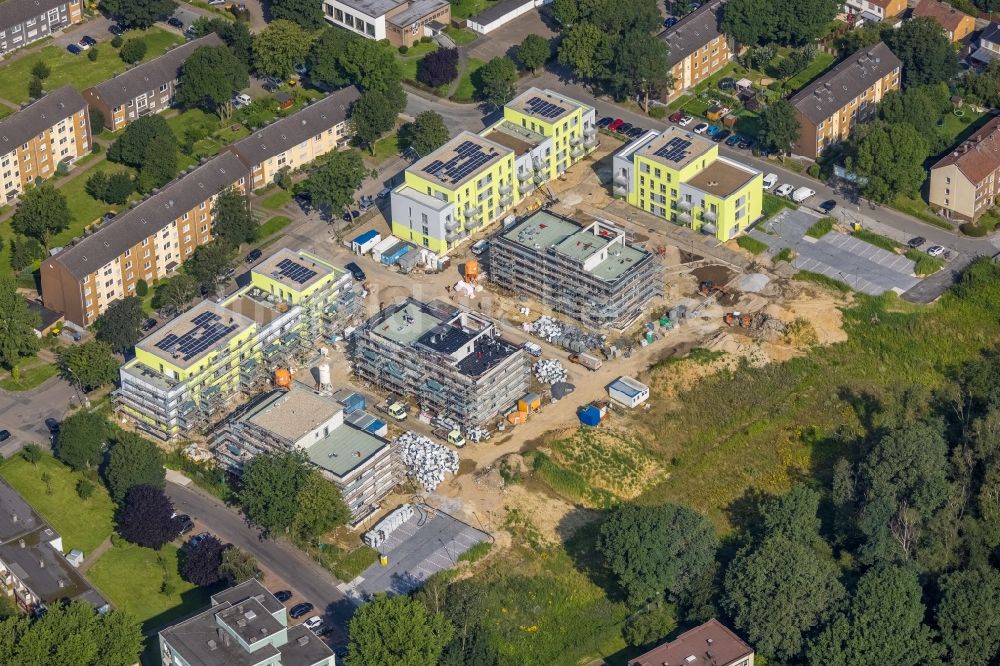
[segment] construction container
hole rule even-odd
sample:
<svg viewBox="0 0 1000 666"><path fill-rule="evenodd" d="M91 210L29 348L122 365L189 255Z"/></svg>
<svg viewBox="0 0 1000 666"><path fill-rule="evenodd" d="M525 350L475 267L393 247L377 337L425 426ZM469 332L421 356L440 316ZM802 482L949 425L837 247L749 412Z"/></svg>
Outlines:
<svg viewBox="0 0 1000 666"><path fill-rule="evenodd" d="M363 410L366 406L366 399L362 394L348 389L344 389L334 393L333 397L344 409L344 414L348 415L360 410Z"/></svg>
<svg viewBox="0 0 1000 666"><path fill-rule="evenodd" d="M521 398L519 399L517 407L518 411L528 413L536 412L541 406L541 398L539 394L531 392L526 394Z"/></svg>
<svg viewBox="0 0 1000 666"><path fill-rule="evenodd" d="M584 353L577 353L571 355L569 359L571 362L579 364L591 371L595 371L601 368L603 364L601 360L594 356Z"/></svg>
<svg viewBox="0 0 1000 666"><path fill-rule="evenodd" d="M649 387L628 376L621 376L608 385L607 389L610 397L616 401L630 408L634 408L648 400L650 393Z"/></svg>
<svg viewBox="0 0 1000 666"><path fill-rule="evenodd" d="M381 234L374 230L371 230L358 236L352 240L351 246L354 253L360 255L365 254L370 251L382 241Z"/></svg>
<svg viewBox="0 0 1000 666"><path fill-rule="evenodd" d="M373 260L381 262L382 253L388 252L390 248L394 247L401 242L400 239L392 235L389 235L378 242L375 246L371 248L371 253Z"/></svg>
<svg viewBox="0 0 1000 666"><path fill-rule="evenodd" d="M401 272L405 274L409 273L423 263L422 260L421 253L416 251L408 251L401 256L400 256L397 262Z"/></svg>
<svg viewBox="0 0 1000 666"><path fill-rule="evenodd" d="M386 422L376 418L368 426L364 428L364 431L376 436L385 438L388 434L388 426Z"/></svg>
<svg viewBox="0 0 1000 666"><path fill-rule="evenodd" d="M380 255L380 262L386 266L391 266L396 264L404 254L405 255L409 251L410 247L407 243L400 241L399 242Z"/></svg>
<svg viewBox="0 0 1000 666"><path fill-rule="evenodd" d="M601 412L596 406L588 405L578 409L578 418L583 425L594 427L598 426L601 421Z"/></svg>

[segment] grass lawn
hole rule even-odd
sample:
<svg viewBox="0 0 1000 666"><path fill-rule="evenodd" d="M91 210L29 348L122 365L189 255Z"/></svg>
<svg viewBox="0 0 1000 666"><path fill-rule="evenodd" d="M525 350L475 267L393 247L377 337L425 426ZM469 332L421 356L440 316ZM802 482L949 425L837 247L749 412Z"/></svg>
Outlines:
<svg viewBox="0 0 1000 666"><path fill-rule="evenodd" d="M955 110L950 110L943 114L936 127L937 131L947 139L949 150L952 146L965 138L988 121L992 116L989 111L978 112L969 106L965 106L958 110L960 115L956 115Z"/></svg>
<svg viewBox="0 0 1000 666"><path fill-rule="evenodd" d="M267 196L261 201L261 205L266 208L274 210L280 209L292 200L292 192L288 190L279 189L275 192Z"/></svg>
<svg viewBox="0 0 1000 666"><path fill-rule="evenodd" d="M0 475L31 504L34 509L62 536L66 553L75 548L83 550L86 556L111 535L113 528L113 504L102 483L96 481L93 495L87 500L80 499L75 490L77 482L84 477L45 452L35 467L18 455L4 461L0 467ZM50 484L52 493L48 494L41 478L42 473L48 473L51 478Z"/></svg>
<svg viewBox="0 0 1000 666"><path fill-rule="evenodd" d="M935 273L943 268L944 263L941 259L927 255L927 254L916 249L906 249L905 256L915 263L914 271L917 276L926 276Z"/></svg>
<svg viewBox="0 0 1000 666"><path fill-rule="evenodd" d="M793 92L797 91L831 67L836 61L835 56L824 51L817 51L813 60L810 65L797 74L787 80L786 85L789 91Z"/></svg>
<svg viewBox="0 0 1000 666"><path fill-rule="evenodd" d="M748 251L753 255L757 255L765 251L769 247L763 242L750 236L742 235L736 238L736 241L738 246Z"/></svg>
<svg viewBox="0 0 1000 666"><path fill-rule="evenodd" d="M260 237L263 239L275 235L291 223L291 219L284 216L275 216L260 226Z"/></svg>
<svg viewBox="0 0 1000 666"><path fill-rule="evenodd" d="M449 25L445 28L444 32L454 41L457 46L462 46L470 43L478 39L479 35L470 29L460 29Z"/></svg>
<svg viewBox="0 0 1000 666"><path fill-rule="evenodd" d="M694 98L690 95L682 95L677 98L668 105L668 111L674 112L678 110L685 109L687 104L690 104Z"/></svg>
<svg viewBox="0 0 1000 666"><path fill-rule="evenodd" d="M459 82L451 99L457 102L469 102L473 101L475 94L475 89L472 81L472 77L475 72L484 65L484 62L475 58L469 58L466 69L461 73Z"/></svg>
<svg viewBox="0 0 1000 666"><path fill-rule="evenodd" d="M10 108L5 105L0 105L0 118L3 118L14 113L14 110Z"/></svg>
<svg viewBox="0 0 1000 666"><path fill-rule="evenodd" d="M352 550L347 550L335 544L322 544L322 550L316 550L316 557L318 561L341 581L348 582L352 580L377 561L378 553L367 545L363 545Z"/></svg>
<svg viewBox="0 0 1000 666"><path fill-rule="evenodd" d="M832 230L835 222L835 219L831 217L823 217L818 220L807 230L805 235L817 239L821 238Z"/></svg>
<svg viewBox="0 0 1000 666"><path fill-rule="evenodd" d="M453 19L457 20L466 19L479 13L494 3L483 0L458 0L452 3L451 14Z"/></svg>
<svg viewBox="0 0 1000 666"><path fill-rule="evenodd" d="M926 202L921 197L909 197L902 195L897 195L895 199L889 203L889 206L894 209L917 218L927 223L937 227L949 230L953 230L954 226L950 224L933 213Z"/></svg>
<svg viewBox="0 0 1000 666"><path fill-rule="evenodd" d="M798 206L785 197L780 197L766 192L763 194L762 211L764 220L769 219L784 209L796 210Z"/></svg>
<svg viewBox="0 0 1000 666"><path fill-rule="evenodd" d="M398 136L395 132L375 142L374 149L374 155L370 157L377 164L382 162L391 157L398 155L400 151L398 144Z"/></svg>
<svg viewBox="0 0 1000 666"><path fill-rule="evenodd" d="M892 239L882 235L863 229L854 231L852 235L860 240L890 252L894 252L902 246Z"/></svg>
<svg viewBox="0 0 1000 666"><path fill-rule="evenodd" d="M15 380L11 374L0 380L0 388L9 391L26 391L35 388L59 372L56 365L44 362L36 358L22 360L16 367L20 374L19 379Z"/></svg>
<svg viewBox="0 0 1000 666"><path fill-rule="evenodd" d="M45 90L50 91L70 83L80 91L126 70L127 66L118 56L116 50L111 47L109 38L97 45L99 56L96 62L91 62L85 54L73 55L63 48L48 45L36 54L24 57L5 66L3 75L0 79L0 97L16 103L23 103L29 100L27 87L31 77L31 69L38 60L43 60L51 68L51 74L44 82ZM130 31L125 37L142 37L147 45L146 61L162 55L168 47L185 42L182 36L155 27L145 31Z"/></svg>
<svg viewBox="0 0 1000 666"><path fill-rule="evenodd" d="M143 630L151 630L209 604L209 596L216 588L200 588L181 579L178 572L179 550L174 544L167 544L159 552L122 542L106 552L88 571L88 576L116 607L128 611L143 623ZM162 591L164 582L168 582L168 594Z"/></svg>

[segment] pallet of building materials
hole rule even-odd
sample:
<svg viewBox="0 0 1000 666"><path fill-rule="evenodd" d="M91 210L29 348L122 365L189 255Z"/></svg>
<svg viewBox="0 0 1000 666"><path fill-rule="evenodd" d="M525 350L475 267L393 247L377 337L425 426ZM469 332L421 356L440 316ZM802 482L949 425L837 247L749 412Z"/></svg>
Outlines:
<svg viewBox="0 0 1000 666"><path fill-rule="evenodd" d="M533 369L534 375L541 383L549 385L565 382L568 377L568 372L559 360L553 359L541 359L534 364Z"/></svg>
<svg viewBox="0 0 1000 666"><path fill-rule="evenodd" d="M459 465L459 457L455 451L433 441L427 437L414 432L408 431L399 436L394 442L401 460L406 467L408 475L416 479L429 492L433 492L444 479L446 473L457 473Z"/></svg>
<svg viewBox="0 0 1000 666"><path fill-rule="evenodd" d="M408 504L404 504L387 515L370 530L363 535L362 539L369 546L373 548L378 548L385 541L388 536L414 516L414 509L412 505Z"/></svg>

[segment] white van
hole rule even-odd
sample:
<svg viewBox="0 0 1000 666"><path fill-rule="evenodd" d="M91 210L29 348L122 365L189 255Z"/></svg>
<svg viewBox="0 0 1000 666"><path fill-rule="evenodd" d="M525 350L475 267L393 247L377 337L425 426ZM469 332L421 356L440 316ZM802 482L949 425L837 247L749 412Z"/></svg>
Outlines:
<svg viewBox="0 0 1000 666"><path fill-rule="evenodd" d="M793 192L794 188L791 184L781 184L775 191L775 195L782 197L787 197Z"/></svg>
<svg viewBox="0 0 1000 666"><path fill-rule="evenodd" d="M815 190L813 190L807 187L800 187L793 192L791 196L792 200L796 203L801 203L807 199L808 199L816 194Z"/></svg>
<svg viewBox="0 0 1000 666"><path fill-rule="evenodd" d="M483 239L478 241L472 246L471 250L474 255L479 256L487 250L488 246L488 241L485 239Z"/></svg>
<svg viewBox="0 0 1000 666"><path fill-rule="evenodd" d="M768 173L763 179L762 186L765 191L769 191L777 184L778 178L777 174L773 173Z"/></svg>

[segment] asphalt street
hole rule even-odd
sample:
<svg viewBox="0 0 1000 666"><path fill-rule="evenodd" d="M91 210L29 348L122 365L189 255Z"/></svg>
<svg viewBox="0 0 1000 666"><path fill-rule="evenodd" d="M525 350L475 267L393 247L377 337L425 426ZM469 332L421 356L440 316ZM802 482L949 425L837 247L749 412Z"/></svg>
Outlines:
<svg viewBox="0 0 1000 666"><path fill-rule="evenodd" d="M9 457L27 443L35 443L45 446L49 443L49 432L44 422L46 418L62 419L72 404L76 405L77 393L71 385L58 377L52 377L35 390L27 392L9 392L0 390L0 429L11 430L12 438L0 445L0 456Z"/></svg>

